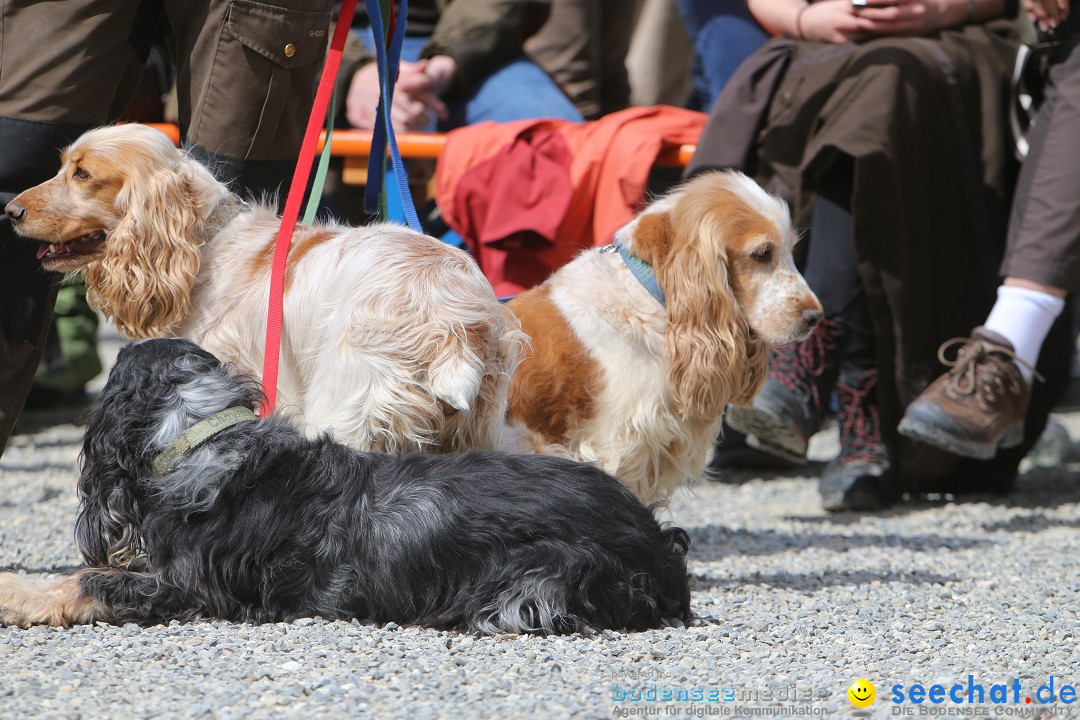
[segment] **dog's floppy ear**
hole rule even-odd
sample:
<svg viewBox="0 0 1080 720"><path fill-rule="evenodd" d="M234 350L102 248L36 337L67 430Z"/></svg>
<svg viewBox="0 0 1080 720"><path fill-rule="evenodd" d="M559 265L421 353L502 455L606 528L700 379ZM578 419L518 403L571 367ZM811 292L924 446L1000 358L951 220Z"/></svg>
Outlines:
<svg viewBox="0 0 1080 720"><path fill-rule="evenodd" d="M142 373L122 352L119 361L110 373L109 381L91 410L84 439L78 488L80 503L75 530L76 542L88 565L130 567L142 553L140 529L142 515L138 500L137 481L141 466L148 464L141 456L152 421L144 402L151 394L141 384Z"/></svg>
<svg viewBox="0 0 1080 720"><path fill-rule="evenodd" d="M634 234L634 251L654 267L659 285L666 295L668 324L666 342L669 383L683 417L709 419L719 418L728 402L749 401L760 387L767 369L768 349L754 340L738 306L730 282L724 245L724 229L698 197L677 195L675 203L645 213L638 220Z"/></svg>
<svg viewBox="0 0 1080 720"><path fill-rule="evenodd" d="M191 313L190 295L200 263L199 245L203 242L196 232L203 210L203 194L195 188L203 179L191 159L179 158L173 167L157 166L147 175L129 174L115 201L117 209L124 216L107 238L105 257L84 269L94 301L125 336L143 338L164 334Z"/></svg>

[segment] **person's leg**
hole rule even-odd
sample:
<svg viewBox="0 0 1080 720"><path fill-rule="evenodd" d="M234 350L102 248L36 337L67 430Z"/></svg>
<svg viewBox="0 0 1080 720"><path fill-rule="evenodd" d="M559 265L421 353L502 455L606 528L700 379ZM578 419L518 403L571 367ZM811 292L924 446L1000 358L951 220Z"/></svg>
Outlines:
<svg viewBox="0 0 1080 720"><path fill-rule="evenodd" d="M534 118L552 118L581 122L582 117L573 104L546 73L538 65L527 59L519 58L503 65L482 80L466 99L450 104L450 118L446 125L451 128L486 121L504 122Z"/></svg>
<svg viewBox="0 0 1080 720"><path fill-rule="evenodd" d="M711 108L731 77L742 62L765 43L769 36L751 15L745 3L738 0L725 0L714 4L713 15L704 22L694 39L696 57L700 65L706 93L702 100L703 104L700 109L707 111ZM699 92L696 82L694 92Z"/></svg>
<svg viewBox="0 0 1080 720"><path fill-rule="evenodd" d="M821 301L826 318L805 341L778 349L771 363L768 379L750 408L733 408L728 417L729 425L748 435L752 446L796 462L804 462L809 438L817 432L825 415L838 377L842 357L861 370L873 367L872 333L865 295L856 263L850 209L852 166L850 160L840 159L832 170L821 179L815 199L803 272L808 284Z"/></svg>
<svg viewBox="0 0 1080 720"><path fill-rule="evenodd" d="M44 404L67 405L85 403L85 386L103 370L97 347L98 315L88 306L85 281L79 273L65 278L57 295L50 332L43 358L38 368L27 405L33 405L35 400Z"/></svg>
<svg viewBox="0 0 1080 720"><path fill-rule="evenodd" d="M960 350L951 370L933 383L907 409L898 429L903 435L963 456L981 459L993 458L999 448L1010 448L1022 442L1034 371L1044 340L1065 305L1065 293L1080 289L1080 166L1075 161L1075 143L1080 134L1080 45L1075 45L1066 59L1052 69L1047 97L1032 135L1029 153L1021 171L1009 225L1008 243L1001 273L1006 276L991 313Z"/></svg>
<svg viewBox="0 0 1080 720"><path fill-rule="evenodd" d="M331 1L278 0L247 4L230 3L226 0L209 0L201 12L193 12L189 0L165 0L165 8L174 34L180 125L184 146L222 179L254 196L278 194L283 200L296 163L323 64L331 28Z"/></svg>
<svg viewBox="0 0 1080 720"><path fill-rule="evenodd" d="M843 362L862 370L874 367L873 330L865 293L856 260L851 210L853 166L849 158L837 159L832 170L825 174L819 182L814 203L809 243L803 275L821 302L826 319L839 326L844 339Z"/></svg>
<svg viewBox="0 0 1080 720"><path fill-rule="evenodd" d="M819 482L819 494L824 508L829 511L878 509L892 502L896 495L889 452L882 437L877 402L878 373L875 360L874 333L864 286L857 266L851 208L853 164L843 157L821 178L814 207L811 246L805 271L808 283L818 295L827 319L838 326L844 339L838 364L836 384L841 445L839 453L825 468ZM813 251L814 237L819 239L817 252Z"/></svg>
<svg viewBox="0 0 1080 720"><path fill-rule="evenodd" d="M1002 276L1072 292L1080 291L1080 186L1080 164L1076 160L1076 140L1080 135L1080 38L1076 38L1068 57L1051 69L1047 95L1030 140L1030 151L1019 176L1010 220L1006 253L1001 272ZM1028 285L1028 289L1040 290L1038 286Z"/></svg>
<svg viewBox="0 0 1080 720"><path fill-rule="evenodd" d="M104 3L97 0L66 0L62 3L25 2L6 2L0 12L0 164L0 197L5 204L21 191L47 180L59 168L59 151L91 126L117 117L136 87L160 10L156 0L139 3ZM60 276L44 272L36 258L36 245L17 238L6 216L0 217L0 450L1 454L23 405L43 351Z"/></svg>
<svg viewBox="0 0 1080 720"><path fill-rule="evenodd" d="M1027 382L1031 382L1031 369L1037 362L1042 343L1054 321L1063 310L1066 293L1080 290L1080 190L1080 165L1076 162L1075 143L1080 134L1080 42L1075 42L1068 56L1051 70L1046 100L1030 140L1029 159L1024 163L1016 191L1002 273L1005 279L993 311L988 316L985 327L1002 335L1010 341L1019 358L1020 369Z"/></svg>
<svg viewBox="0 0 1080 720"><path fill-rule="evenodd" d="M59 275L44 272L36 256L36 246L13 238L5 215L0 224L0 455L3 450L24 404L45 346L53 305L60 279ZM0 129L0 142L4 133Z"/></svg>
<svg viewBox="0 0 1080 720"><path fill-rule="evenodd" d="M997 299L983 326L987 330L998 334L1008 340L1016 354L1015 362L1026 383L1031 384L1043 342L1057 318L1064 309L1066 292L1060 288L1055 288L1017 278L1010 277L998 288Z"/></svg>
<svg viewBox="0 0 1080 720"><path fill-rule="evenodd" d="M630 90L626 59L636 14L628 9L624 0L553 0L548 18L540 30L527 39L524 53L548 73L586 119L595 120L606 114L627 108L629 104Z"/></svg>
<svg viewBox="0 0 1080 720"><path fill-rule="evenodd" d="M419 61L422 50L429 40L430 36L405 36L402 41L400 60L414 63ZM351 30L362 42L367 50L374 54L375 50L374 36L370 26L365 26Z"/></svg>
<svg viewBox="0 0 1080 720"><path fill-rule="evenodd" d="M702 53L697 49L695 41L695 52L691 69L691 93L687 101L687 108L707 112L711 106L709 102L710 93L709 84L704 73ZM694 42L698 36L703 24L714 5L710 0L677 0L677 6L685 28L687 36Z"/></svg>
<svg viewBox="0 0 1080 720"><path fill-rule="evenodd" d="M809 438L819 429L833 390L838 390L838 418L841 429L841 450L824 470L818 488L826 510L862 510L879 508L894 500L892 465L881 431L876 402L877 372L874 353L874 336L866 296L857 264L851 209L853 163L842 156L820 178L816 190L804 276L822 304L826 318L805 341L780 349L772 361L767 381L750 408L732 408L727 418L732 427L748 434L751 445L790 459L804 459Z"/></svg>

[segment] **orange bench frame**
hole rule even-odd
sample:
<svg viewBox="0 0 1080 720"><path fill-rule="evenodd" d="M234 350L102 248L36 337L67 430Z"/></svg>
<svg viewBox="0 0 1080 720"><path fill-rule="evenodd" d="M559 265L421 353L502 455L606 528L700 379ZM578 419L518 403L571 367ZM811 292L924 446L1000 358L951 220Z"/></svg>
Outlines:
<svg viewBox="0 0 1080 720"><path fill-rule="evenodd" d="M436 159L446 141L446 133L428 133L408 132L397 134L396 138L402 157ZM333 131L331 155L349 158L368 158L370 154L371 140L371 132L352 129L343 129ZM657 160L657 166L678 167L685 167L689 162L697 146L688 144L662 151ZM150 123L150 125L166 133L178 145L180 140L178 125L169 123ZM317 147L321 151L325 140L324 132ZM366 162L364 166L366 176Z"/></svg>

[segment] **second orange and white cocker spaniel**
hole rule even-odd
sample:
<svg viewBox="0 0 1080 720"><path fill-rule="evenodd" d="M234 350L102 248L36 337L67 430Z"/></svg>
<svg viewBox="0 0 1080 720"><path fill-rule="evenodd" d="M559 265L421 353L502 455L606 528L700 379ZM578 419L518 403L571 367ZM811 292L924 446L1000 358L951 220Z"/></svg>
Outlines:
<svg viewBox="0 0 1080 720"><path fill-rule="evenodd" d="M355 228L332 224L297 227L290 246L284 293L279 406L292 409L310 430L333 429L336 439L359 449L392 452L415 450L445 451L502 447L511 442L505 423L506 392L523 337L511 313L497 301L489 284L467 253L391 223ZM272 258L280 220L271 208L244 202L158 131L141 125L122 125L89 130L64 151L58 175L16 197L5 209L19 234L40 242L38 256L47 270L83 271L91 301L130 338L171 335L188 337L250 375L261 376Z"/></svg>
<svg viewBox="0 0 1080 720"><path fill-rule="evenodd" d="M678 485L701 476L727 404L749 404L764 380L772 348L804 338L822 318L821 306L794 265L791 252L796 241L786 205L739 172L716 172L698 176L655 202L617 233L614 245L582 253L543 284L520 295L509 303L532 342L511 382L509 418L527 429L534 450L594 462L621 479L645 502L666 498Z"/></svg>

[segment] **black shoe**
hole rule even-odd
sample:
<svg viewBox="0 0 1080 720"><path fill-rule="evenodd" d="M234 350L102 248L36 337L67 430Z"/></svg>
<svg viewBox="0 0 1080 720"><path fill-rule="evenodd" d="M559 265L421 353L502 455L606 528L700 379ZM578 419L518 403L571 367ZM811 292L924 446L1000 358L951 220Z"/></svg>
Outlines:
<svg viewBox="0 0 1080 720"><path fill-rule="evenodd" d="M797 465L773 453L765 452L749 445L746 436L730 427L725 423L721 434L715 442L713 455L706 468L707 477L714 480L723 479L724 470L767 470L780 471L793 469Z"/></svg>
<svg viewBox="0 0 1080 720"><path fill-rule="evenodd" d="M895 486L889 452L882 438L879 417L876 403L877 370L844 372L837 386L840 406L838 415L841 437L841 450L825 469L819 482L819 491L824 509L828 511L881 509L893 503L899 495Z"/></svg>
<svg viewBox="0 0 1080 720"><path fill-rule="evenodd" d="M826 319L804 341L779 348L772 359L766 381L750 407L729 405L725 419L735 429L745 434L750 446L797 464L805 464L809 438L818 431L828 408L828 402L839 372L840 349L843 338L843 326L838 322Z"/></svg>

